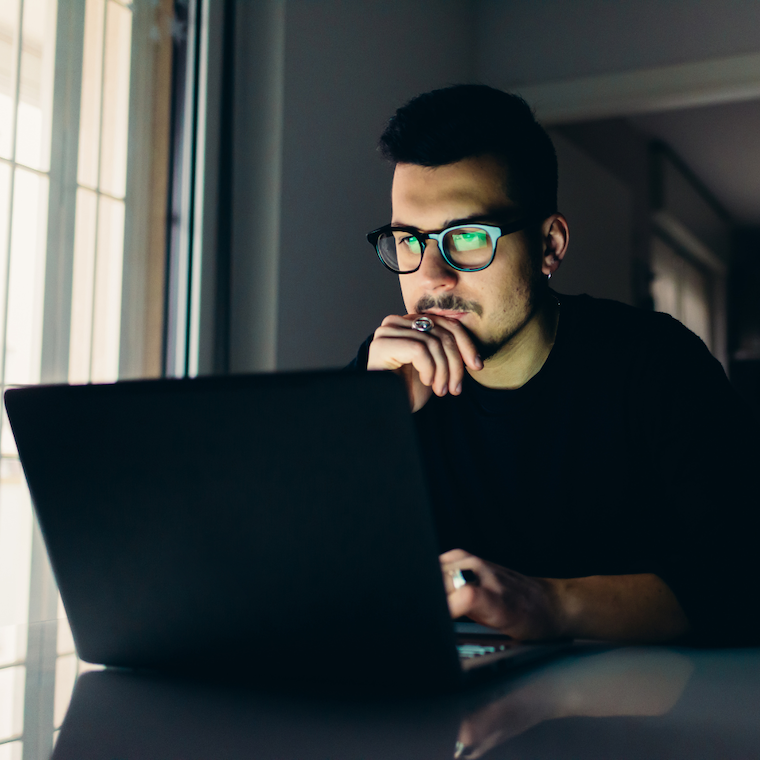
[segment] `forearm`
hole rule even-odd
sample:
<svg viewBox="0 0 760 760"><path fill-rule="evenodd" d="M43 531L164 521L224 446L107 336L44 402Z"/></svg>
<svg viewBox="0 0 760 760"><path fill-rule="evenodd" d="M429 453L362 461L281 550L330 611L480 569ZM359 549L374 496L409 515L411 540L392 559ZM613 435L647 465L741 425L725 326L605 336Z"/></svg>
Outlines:
<svg viewBox="0 0 760 760"><path fill-rule="evenodd" d="M573 638L654 643L670 641L689 632L689 624L684 612L672 591L659 577L652 573L614 576L596 576L568 579L546 579L554 593L559 626L564 635Z"/></svg>

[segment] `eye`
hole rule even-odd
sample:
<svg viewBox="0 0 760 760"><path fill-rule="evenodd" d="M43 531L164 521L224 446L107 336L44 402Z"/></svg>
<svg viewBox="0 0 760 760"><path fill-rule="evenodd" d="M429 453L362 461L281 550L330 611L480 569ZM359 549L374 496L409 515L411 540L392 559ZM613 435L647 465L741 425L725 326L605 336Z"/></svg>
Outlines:
<svg viewBox="0 0 760 760"><path fill-rule="evenodd" d="M474 250L479 249L488 245L488 236L486 232L481 230L471 230L452 234L452 241L454 249L459 252Z"/></svg>
<svg viewBox="0 0 760 760"><path fill-rule="evenodd" d="M421 243L419 239L415 236L407 235L398 240L397 245L406 247L411 252L418 255L421 253Z"/></svg>

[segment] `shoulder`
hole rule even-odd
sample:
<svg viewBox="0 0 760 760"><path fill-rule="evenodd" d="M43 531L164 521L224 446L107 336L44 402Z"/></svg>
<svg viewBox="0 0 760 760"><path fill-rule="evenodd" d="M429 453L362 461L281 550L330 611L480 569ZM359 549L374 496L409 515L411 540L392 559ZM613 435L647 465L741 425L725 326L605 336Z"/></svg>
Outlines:
<svg viewBox="0 0 760 760"><path fill-rule="evenodd" d="M559 296L562 310L566 309L568 325L567 353L572 357L570 362L581 381L606 393L614 386L636 403L641 412L650 415L654 409L665 415L712 406L724 414L729 407L738 411L739 401L723 367L699 337L677 320L667 314L635 308L619 302L583 296Z"/></svg>
<svg viewBox="0 0 760 760"><path fill-rule="evenodd" d="M608 392L613 385L628 399L631 413L641 423L649 424L654 432L668 427L680 430L679 438L690 437L702 441L708 433L714 440L743 439L754 423L751 414L731 384L722 365L712 354L701 338L668 314L639 309L613 301L584 296L560 296L561 309L566 307L572 327L568 342L580 378L601 392Z"/></svg>
<svg viewBox="0 0 760 760"><path fill-rule="evenodd" d="M567 296L558 294L562 310L566 311L572 326L572 338L576 348L598 353L601 361L609 362L626 357L630 359L637 358L648 363L655 358L669 364L687 357L693 360L718 364L701 339L677 320L667 314L637 308L614 300L594 298L587 295Z"/></svg>
<svg viewBox="0 0 760 760"><path fill-rule="evenodd" d="M367 338L360 346L355 357L344 369L347 371L366 371L368 362L369 348L374 336L374 334L367 337Z"/></svg>
<svg viewBox="0 0 760 760"><path fill-rule="evenodd" d="M593 297L586 294L573 296L557 294L563 310L571 311L578 322L578 327L597 336L614 335L627 338L647 335L651 337L671 331L691 333L683 325L668 314L637 308L618 301Z"/></svg>

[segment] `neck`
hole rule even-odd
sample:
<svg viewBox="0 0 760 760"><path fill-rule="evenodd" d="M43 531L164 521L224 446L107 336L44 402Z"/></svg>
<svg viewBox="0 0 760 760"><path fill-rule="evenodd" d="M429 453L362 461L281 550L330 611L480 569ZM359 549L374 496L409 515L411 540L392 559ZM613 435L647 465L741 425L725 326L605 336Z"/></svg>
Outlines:
<svg viewBox="0 0 760 760"><path fill-rule="evenodd" d="M549 356L555 340L559 317L559 304L554 296L546 290L542 301L518 332L493 356L487 360L483 369L476 373L470 372L471 376L480 384L493 389L515 389L521 387L540 371Z"/></svg>

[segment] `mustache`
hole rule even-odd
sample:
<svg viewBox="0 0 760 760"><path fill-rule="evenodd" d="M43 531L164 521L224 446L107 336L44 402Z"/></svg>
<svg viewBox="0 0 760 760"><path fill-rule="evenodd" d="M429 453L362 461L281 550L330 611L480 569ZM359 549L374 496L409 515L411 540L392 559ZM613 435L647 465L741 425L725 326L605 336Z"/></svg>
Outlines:
<svg viewBox="0 0 760 760"><path fill-rule="evenodd" d="M437 309L458 312L472 312L481 317L483 309L481 305L474 301L467 301L451 293L448 293L435 298L429 295L425 295L418 300L415 309L416 313L422 313L431 309Z"/></svg>

